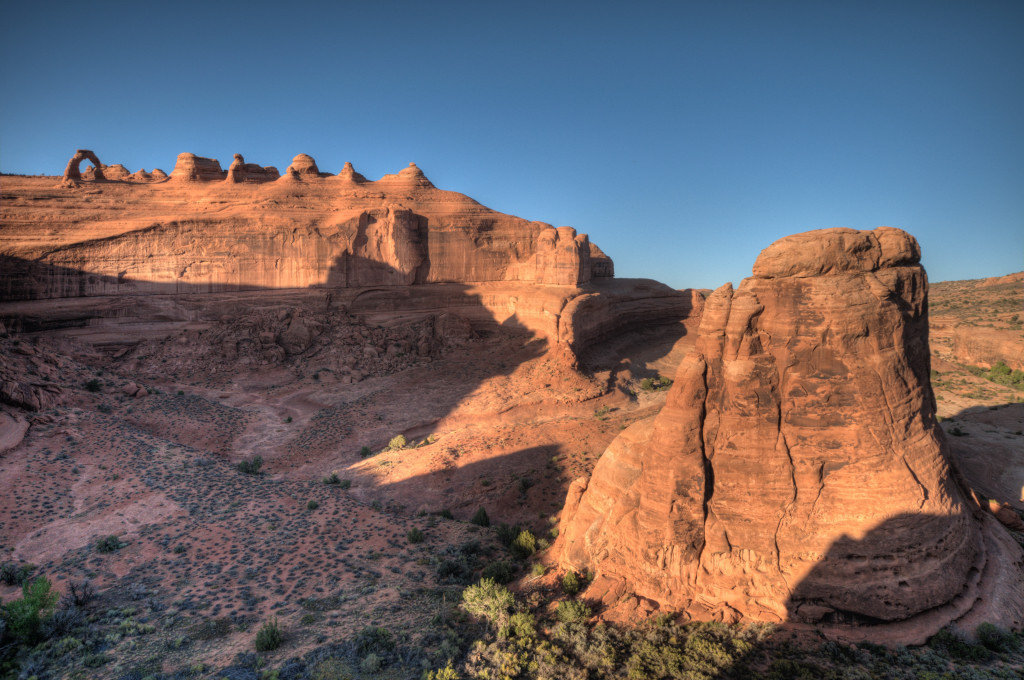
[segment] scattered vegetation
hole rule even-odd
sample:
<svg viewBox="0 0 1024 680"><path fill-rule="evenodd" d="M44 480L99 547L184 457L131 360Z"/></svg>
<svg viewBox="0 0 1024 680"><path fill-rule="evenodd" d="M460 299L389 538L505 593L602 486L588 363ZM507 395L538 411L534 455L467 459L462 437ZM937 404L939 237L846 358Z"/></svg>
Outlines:
<svg viewBox="0 0 1024 680"><path fill-rule="evenodd" d="M404 435L398 434L389 441L386 451L393 451L405 449L408 445L407 441Z"/></svg>
<svg viewBox="0 0 1024 680"><path fill-rule="evenodd" d="M642 391L650 392L664 390L668 389L671 385L673 381L668 378L659 375L653 378L645 378L641 380L640 387Z"/></svg>
<svg viewBox="0 0 1024 680"><path fill-rule="evenodd" d="M424 533L419 529L414 527L407 532L407 539L409 543L413 544L422 543L425 538Z"/></svg>
<svg viewBox="0 0 1024 680"><path fill-rule="evenodd" d="M987 370L978 366L967 366L968 371L975 375L995 383L1019 390L1024 390L1024 371L1017 369L1011 369L1006 365L1004 361L1000 360Z"/></svg>

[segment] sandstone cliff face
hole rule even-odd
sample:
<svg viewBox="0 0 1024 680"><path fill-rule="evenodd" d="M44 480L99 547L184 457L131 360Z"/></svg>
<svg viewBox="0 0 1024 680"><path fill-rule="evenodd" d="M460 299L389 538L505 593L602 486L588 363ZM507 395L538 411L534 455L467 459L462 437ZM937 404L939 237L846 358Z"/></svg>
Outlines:
<svg viewBox="0 0 1024 680"><path fill-rule="evenodd" d="M604 453L590 479L573 483L563 512L557 555L565 565L597 572L591 594L611 603L629 593L700 618L823 621L901 621L960 597L985 557L980 523L949 468L929 382L926 281L915 239L898 229L880 228L873 231L830 229L783 238L762 252L749 277L736 290L725 284L706 300L695 353L683 361L662 412L625 430Z"/></svg>
<svg viewBox="0 0 1024 680"><path fill-rule="evenodd" d="M353 287L439 283L521 282L544 285L577 286L613 275L612 260L571 227L555 227L492 211L463 195L436 189L415 164L375 182L368 181L348 164L338 176L322 174L311 156L298 154L278 183L275 169L248 163L238 154L226 172L217 160L181 153L169 182L150 181L140 172L124 181L92 185L87 202L74 194L43 200L12 200L0 208L0 256L7 257L0 295L4 300L161 292L210 292L260 288ZM71 162L68 171L73 177L78 166ZM162 179L156 170L148 178Z"/></svg>

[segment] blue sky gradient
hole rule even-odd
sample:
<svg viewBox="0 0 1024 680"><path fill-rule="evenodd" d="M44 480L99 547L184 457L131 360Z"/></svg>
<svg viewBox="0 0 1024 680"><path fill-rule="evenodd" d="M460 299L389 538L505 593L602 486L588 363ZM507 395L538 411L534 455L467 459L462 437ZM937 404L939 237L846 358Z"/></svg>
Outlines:
<svg viewBox="0 0 1024 680"><path fill-rule="evenodd" d="M372 180L415 161L438 187L464 192L494 209L585 231L615 260L617 275L651 277L678 287L712 287L747 276L758 252L780 236L814 228L899 226L919 237L931 280L993 276L1024 268L1024 2L934 0L923 2L699 2L563 3L417 2L3 3L0 7L0 171L59 174L75 148L92 148L104 162L171 171L177 153L190 151L228 163L236 151L252 162L284 168L296 153L310 153L324 171L337 172L347 159Z"/></svg>

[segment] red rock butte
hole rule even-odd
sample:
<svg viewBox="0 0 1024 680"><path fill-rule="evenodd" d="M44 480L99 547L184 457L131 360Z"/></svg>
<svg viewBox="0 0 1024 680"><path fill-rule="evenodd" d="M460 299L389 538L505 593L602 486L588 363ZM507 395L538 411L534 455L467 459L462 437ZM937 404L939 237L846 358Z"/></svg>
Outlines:
<svg viewBox="0 0 1024 680"><path fill-rule="evenodd" d="M236 155L226 171L217 160L182 152L169 178L160 171L132 173L120 166L104 166L94 152L80 149L70 160L60 185L68 193L43 200L7 200L1 212L6 229L0 234L0 256L5 258L0 297L7 302L80 298L75 314L109 318L103 300L123 295L237 293L243 291L328 289L338 292L339 303L402 315L453 310L475 322L521 326L573 351L622 325L639 322L676 322L691 316L701 296L650 281L614 279L612 260L578 231L496 212L461 194L436 188L415 164L370 182L348 162L338 175L322 172L311 155L298 154L283 173ZM11 178L7 184L26 196L50 192L36 181ZM78 170L85 159L97 169L93 176ZM33 313L64 313L45 309L36 305Z"/></svg>
<svg viewBox="0 0 1024 680"><path fill-rule="evenodd" d="M1019 628L1024 618L1020 547L979 505L948 461L947 443L937 423L929 376L927 282L916 240L901 230L883 227L872 231L829 229L785 237L764 250L739 288L723 285L706 300L695 352L682 361L664 407L658 415L630 426L607 448L590 477L570 486L555 552L564 566L597 574L587 593L624 616L661 607L700 619L785 621L831 627L838 637L920 643L950 622L969 630L985 620Z"/></svg>

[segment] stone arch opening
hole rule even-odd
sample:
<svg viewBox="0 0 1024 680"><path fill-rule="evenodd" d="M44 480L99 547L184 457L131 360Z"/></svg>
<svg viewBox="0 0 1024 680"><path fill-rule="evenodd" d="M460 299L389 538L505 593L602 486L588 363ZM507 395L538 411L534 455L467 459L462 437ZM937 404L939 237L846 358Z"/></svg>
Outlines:
<svg viewBox="0 0 1024 680"><path fill-rule="evenodd" d="M95 167L95 179L100 180L105 179L102 170L102 164L92 150L79 149L69 161L64 172L63 179L67 181L77 182L82 180L80 166L82 161L89 161Z"/></svg>

